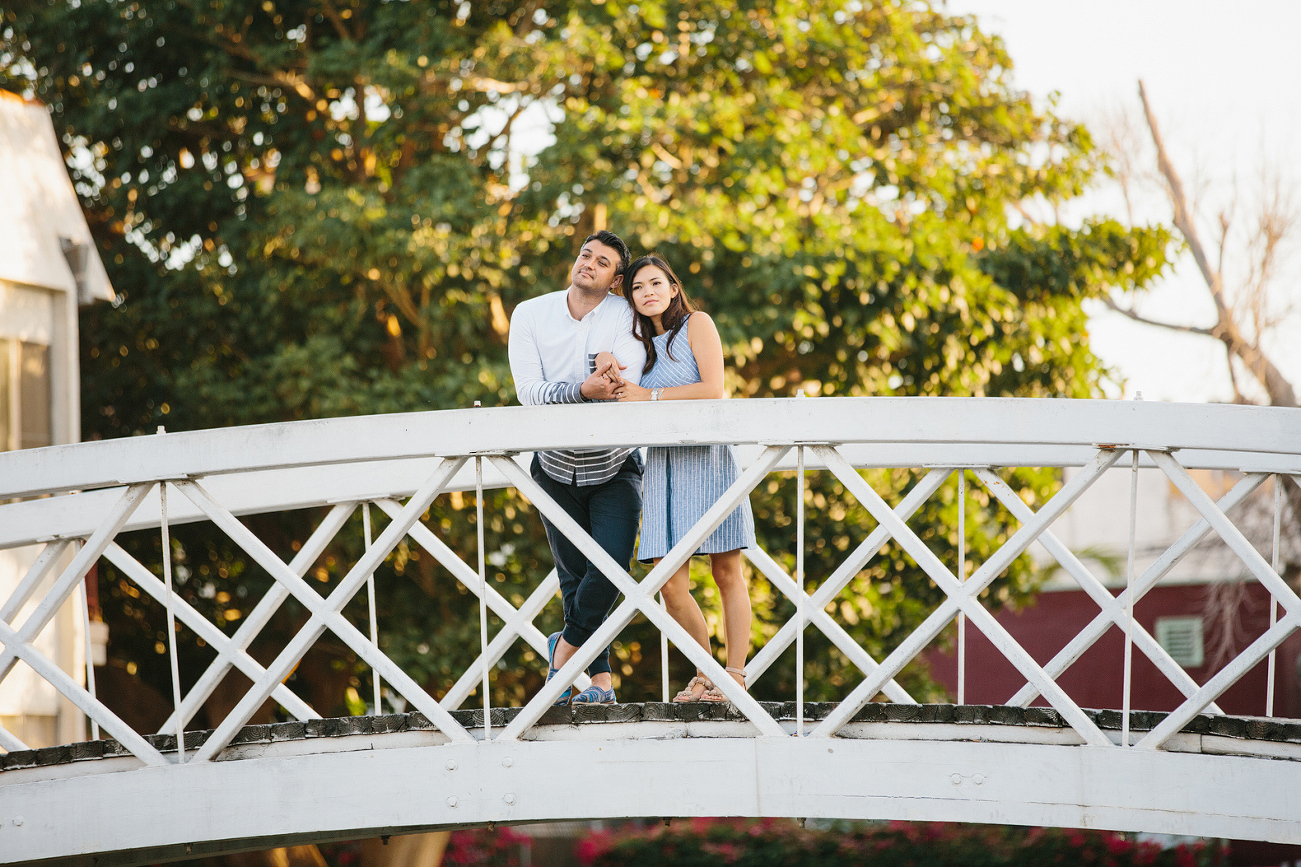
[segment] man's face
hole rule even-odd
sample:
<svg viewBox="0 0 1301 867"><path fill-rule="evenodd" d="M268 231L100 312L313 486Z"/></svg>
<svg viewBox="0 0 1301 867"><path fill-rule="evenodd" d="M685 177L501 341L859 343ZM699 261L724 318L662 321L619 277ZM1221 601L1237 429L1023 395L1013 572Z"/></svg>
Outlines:
<svg viewBox="0 0 1301 867"><path fill-rule="evenodd" d="M603 292L616 288L621 276L615 276L620 263L620 256L616 250L594 238L583 245L571 271L571 284L581 290L591 292Z"/></svg>

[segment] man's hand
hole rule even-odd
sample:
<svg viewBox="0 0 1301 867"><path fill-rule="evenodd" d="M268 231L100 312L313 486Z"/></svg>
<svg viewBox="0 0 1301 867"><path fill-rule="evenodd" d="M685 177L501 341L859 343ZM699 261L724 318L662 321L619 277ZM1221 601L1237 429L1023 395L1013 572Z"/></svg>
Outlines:
<svg viewBox="0 0 1301 867"><path fill-rule="evenodd" d="M599 370L591 374L580 386L580 393L586 400L611 400L615 398L615 389L620 386L609 379L605 372Z"/></svg>

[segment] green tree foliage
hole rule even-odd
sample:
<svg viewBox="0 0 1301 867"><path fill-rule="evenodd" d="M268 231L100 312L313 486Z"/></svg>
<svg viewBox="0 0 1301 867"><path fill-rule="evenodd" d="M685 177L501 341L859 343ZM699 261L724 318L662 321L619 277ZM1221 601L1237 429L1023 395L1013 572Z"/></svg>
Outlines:
<svg viewBox="0 0 1301 867"><path fill-rule="evenodd" d="M736 396L951 395L1097 397L1108 373L1089 349L1081 302L1112 287L1141 288L1167 266L1168 232L1091 219L1078 227L1021 222L1018 208L1064 205L1100 170L1090 135L1017 91L1003 44L966 18L917 2L786 0L375 2L352 0L28 0L3 12L0 84L44 99L67 148L75 181L121 302L83 313L84 432L99 437L341 415L512 403L505 349L509 314L520 300L563 287L576 243L595 226L613 227L637 250L663 252L721 327ZM436 691L448 687L476 647L473 598L414 547L403 547L379 575L383 646ZM890 545L855 579L835 614L877 656L918 623L941 595L902 552ZM201 527L175 531L194 576L182 591L233 629L269 580ZM537 519L517 496L501 492L488 503L491 576L517 602L550 567ZM807 575L821 581L872 525L835 480L810 476ZM773 553L794 550L794 480L776 477L754 497L761 541ZM327 638L299 672L338 710L357 662ZM652 632L634 625L620 644L625 699L656 696ZM836 698L857 677L816 633L808 645L810 698ZM952 483L912 521L929 545L954 560L956 503ZM969 504L969 557L977 563L1008 535L1009 518L977 492ZM473 564L473 500L442 497L429 522ZM166 681L156 635L117 617L113 649ZM496 701L517 702L541 681L532 652L517 651L498 674ZM288 558L320 515L261 521L258 528ZM327 588L358 550L357 520L311 573ZM993 606L1022 599L1032 585L1029 565L1018 561L988 594ZM756 579L758 641L793 609ZM1020 471L1008 479L1035 505L1052 492L1052 473ZM918 476L903 470L871 476L880 491L896 499ZM789 698L792 666L781 665L760 692ZM303 613L287 605L273 638L294 630ZM115 611L146 605L121 589Z"/></svg>

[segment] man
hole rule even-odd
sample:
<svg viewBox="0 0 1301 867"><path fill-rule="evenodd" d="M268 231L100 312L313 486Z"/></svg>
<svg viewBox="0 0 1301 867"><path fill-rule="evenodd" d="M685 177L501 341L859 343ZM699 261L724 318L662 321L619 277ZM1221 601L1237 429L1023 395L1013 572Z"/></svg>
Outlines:
<svg viewBox="0 0 1301 867"><path fill-rule="evenodd" d="M627 246L614 232L599 231L586 239L571 270L569 288L522 302L512 313L509 336L509 359L517 394L524 405L612 400L620 370L595 370L594 359L599 351L611 351L623 367L622 378L637 384L645 359L645 347L632 334L632 311L624 299L614 293L631 261ZM636 448L546 451L535 454L531 467L532 478L625 570L630 563L641 510L641 458ZM613 583L544 517L543 522L560 581L565 623L564 630L549 637L549 679L603 623L619 593ZM615 704L607 646L587 669L593 685L573 698L575 704ZM557 705L569 702L572 688L563 692Z"/></svg>

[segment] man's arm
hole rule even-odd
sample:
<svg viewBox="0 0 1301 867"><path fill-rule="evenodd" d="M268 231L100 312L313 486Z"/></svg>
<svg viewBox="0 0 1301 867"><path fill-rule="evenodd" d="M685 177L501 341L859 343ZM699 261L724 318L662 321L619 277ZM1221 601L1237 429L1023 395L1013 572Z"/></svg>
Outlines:
<svg viewBox="0 0 1301 867"><path fill-rule="evenodd" d="M508 349L509 362L518 397L522 405L534 405L583 402L580 383L552 382L545 380L542 362L534 335L532 317L517 309L512 317L509 330Z"/></svg>
<svg viewBox="0 0 1301 867"><path fill-rule="evenodd" d="M508 353L512 376L521 405L534 405L583 402L614 399L614 384L602 373L592 373L581 383L546 381L541 357L534 334L534 322L532 317L517 308L511 320L508 344Z"/></svg>

